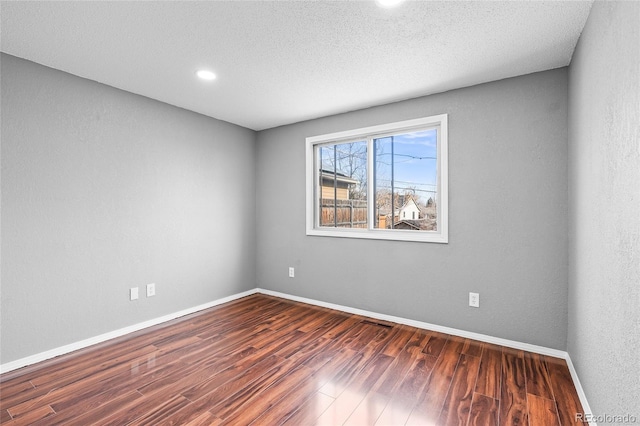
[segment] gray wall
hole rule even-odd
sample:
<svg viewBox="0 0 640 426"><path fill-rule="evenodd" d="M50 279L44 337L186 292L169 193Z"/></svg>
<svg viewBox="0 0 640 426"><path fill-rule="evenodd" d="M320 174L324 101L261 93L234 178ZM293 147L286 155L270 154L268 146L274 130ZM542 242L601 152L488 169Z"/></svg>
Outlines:
<svg viewBox="0 0 640 426"><path fill-rule="evenodd" d="M2 120L2 218L1 313L2 329L1 362L4 363L197 305L255 287L255 132L2 54L1 60ZM128 288L140 285L141 300L128 301ZM156 282L157 296L146 299L143 286Z"/></svg>
<svg viewBox="0 0 640 426"><path fill-rule="evenodd" d="M315 299L563 350L566 346L567 314L567 69L563 68L467 88L407 101L291 125L259 132L257 146L257 282L259 287ZM442 113L449 113L450 236L448 244L438 244L312 237L305 235L305 137ZM467 307L469 291L480 292L480 309ZM296 266L296 278L287 278L287 266Z"/></svg>
<svg viewBox="0 0 640 426"><path fill-rule="evenodd" d="M570 66L569 107L569 215L570 229L568 349L594 414L633 414L640 420L640 292L640 2L595 2Z"/></svg>

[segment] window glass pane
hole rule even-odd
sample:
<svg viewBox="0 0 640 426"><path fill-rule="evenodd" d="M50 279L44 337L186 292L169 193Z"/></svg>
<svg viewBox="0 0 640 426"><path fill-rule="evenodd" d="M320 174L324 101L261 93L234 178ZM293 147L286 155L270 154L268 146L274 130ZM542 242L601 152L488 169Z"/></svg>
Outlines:
<svg viewBox="0 0 640 426"><path fill-rule="evenodd" d="M316 180L319 189L317 196L319 200L318 222L321 227L350 228L367 228L367 141L357 141L356 142L332 144L318 146L316 152L319 168L316 173Z"/></svg>
<svg viewBox="0 0 640 426"><path fill-rule="evenodd" d="M432 231L437 231L437 184L437 128L400 134L374 139L375 160L374 165L374 189L376 205L374 228L382 229L398 229Z"/></svg>

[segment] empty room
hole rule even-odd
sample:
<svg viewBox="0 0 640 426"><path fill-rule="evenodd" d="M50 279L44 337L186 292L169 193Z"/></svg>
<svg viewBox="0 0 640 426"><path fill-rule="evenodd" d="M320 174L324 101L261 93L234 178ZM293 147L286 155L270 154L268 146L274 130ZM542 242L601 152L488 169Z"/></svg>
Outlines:
<svg viewBox="0 0 640 426"><path fill-rule="evenodd" d="M407 0L265 1L0 1L0 57L0 424L19 425L504 425L640 424L640 1L411 1Z"/></svg>

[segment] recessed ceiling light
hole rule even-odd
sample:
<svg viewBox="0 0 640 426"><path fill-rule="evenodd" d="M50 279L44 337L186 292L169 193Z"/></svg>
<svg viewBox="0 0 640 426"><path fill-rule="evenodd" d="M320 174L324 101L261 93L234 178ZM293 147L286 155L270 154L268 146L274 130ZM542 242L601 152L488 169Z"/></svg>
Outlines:
<svg viewBox="0 0 640 426"><path fill-rule="evenodd" d="M394 7L398 5L404 1L402 0L376 0L379 6L386 8L389 8Z"/></svg>
<svg viewBox="0 0 640 426"><path fill-rule="evenodd" d="M208 70L203 70L200 70L196 73L199 78L204 80L208 80L208 81L216 79L216 75L212 72Z"/></svg>

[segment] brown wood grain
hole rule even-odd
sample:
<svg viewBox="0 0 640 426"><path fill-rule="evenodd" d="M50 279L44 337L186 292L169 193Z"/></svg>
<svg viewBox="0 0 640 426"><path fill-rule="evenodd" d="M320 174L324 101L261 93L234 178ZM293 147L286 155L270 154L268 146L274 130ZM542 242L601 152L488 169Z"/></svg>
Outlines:
<svg viewBox="0 0 640 426"><path fill-rule="evenodd" d="M501 384L500 413L500 425L510 425L519 426L528 424L528 416L523 352L503 351L502 360L502 379Z"/></svg>
<svg viewBox="0 0 640 426"><path fill-rule="evenodd" d="M423 351L425 354L437 357L439 356L447 340L447 336L443 334L433 332L426 345L424 346Z"/></svg>
<svg viewBox="0 0 640 426"><path fill-rule="evenodd" d="M438 423L442 425L456 425L467 424L471 408L474 389L480 364L480 357L462 354L460 360L453 377L442 409Z"/></svg>
<svg viewBox="0 0 640 426"><path fill-rule="evenodd" d="M383 352L386 355L390 356L395 357L403 351L407 344L411 339L416 332L415 328L400 325L395 327L398 331L397 335L385 348Z"/></svg>
<svg viewBox="0 0 640 426"><path fill-rule="evenodd" d="M527 400L529 416L529 426L559 426L559 420L555 401L535 395L529 394L527 396Z"/></svg>
<svg viewBox="0 0 640 426"><path fill-rule="evenodd" d="M39 421L42 421L46 419L50 419L54 417L55 413L51 407L47 405L36 407L32 410L3 424L8 425L31 425Z"/></svg>
<svg viewBox="0 0 640 426"><path fill-rule="evenodd" d="M414 407L424 393L424 389L432 373L437 360L435 357L417 354L413 352L414 356L412 366L395 389L390 400L379 417L376 423L381 425L404 424L409 417Z"/></svg>
<svg viewBox="0 0 640 426"><path fill-rule="evenodd" d="M353 379L344 390L317 420L317 424L342 424L346 421L361 402L369 391L392 362L392 358L385 355L379 355L366 365L358 376Z"/></svg>
<svg viewBox="0 0 640 426"><path fill-rule="evenodd" d="M4 410L0 410L0 424L4 424L10 421L12 418L8 411L3 409Z"/></svg>
<svg viewBox="0 0 640 426"><path fill-rule="evenodd" d="M499 399L501 392L502 364L502 351L500 346L485 343L485 344L482 354L479 373L475 391L493 399Z"/></svg>
<svg viewBox="0 0 640 426"><path fill-rule="evenodd" d="M553 399L553 393L545 359L543 355L526 352L524 357L526 374L526 381L527 393L551 400Z"/></svg>
<svg viewBox="0 0 640 426"><path fill-rule="evenodd" d="M577 421L577 415L581 414L580 418L584 418L584 411L578 397L567 365L564 360L550 357L545 357L549 373L550 380L557 406L560 421L562 425L588 424L585 422Z"/></svg>
<svg viewBox="0 0 640 426"><path fill-rule="evenodd" d="M469 426L495 426L499 425L499 400L485 396L479 393L475 393L473 397L472 406L468 423Z"/></svg>
<svg viewBox="0 0 640 426"><path fill-rule="evenodd" d="M437 360L432 372L428 379L422 396L412 411L410 416L407 421L407 425L413 425L436 424L445 401L446 396L461 357L461 351L464 346L464 339L456 337L450 336Z"/></svg>
<svg viewBox="0 0 640 426"><path fill-rule="evenodd" d="M420 358L426 358L422 353L414 351L402 350L394 358L392 364L384 372L351 414L344 425L349 425L356 426L364 424L374 424L383 412L389 401L396 393L404 378L408 373L411 367ZM405 341L405 336L399 336L400 341Z"/></svg>
<svg viewBox="0 0 640 426"><path fill-rule="evenodd" d="M182 425L187 426L217 426L221 424L221 420L216 417L210 412L207 411L202 413L196 414L191 418L184 420L184 423L179 423L182 421L181 419L168 424ZM168 423L172 421L172 419L167 419Z"/></svg>
<svg viewBox="0 0 640 426"><path fill-rule="evenodd" d="M317 392L297 409L292 415L285 419L282 425L293 426L308 425L312 425L324 412L333 402L334 398L319 392Z"/></svg>
<svg viewBox="0 0 640 426"><path fill-rule="evenodd" d="M264 295L253 295L64 356L0 376L0 422L4 425L193 425L308 425L312 424L379 425L429 424L438 425L468 424L475 425L574 424L575 415L582 410L565 361L449 335L312 306Z"/></svg>

